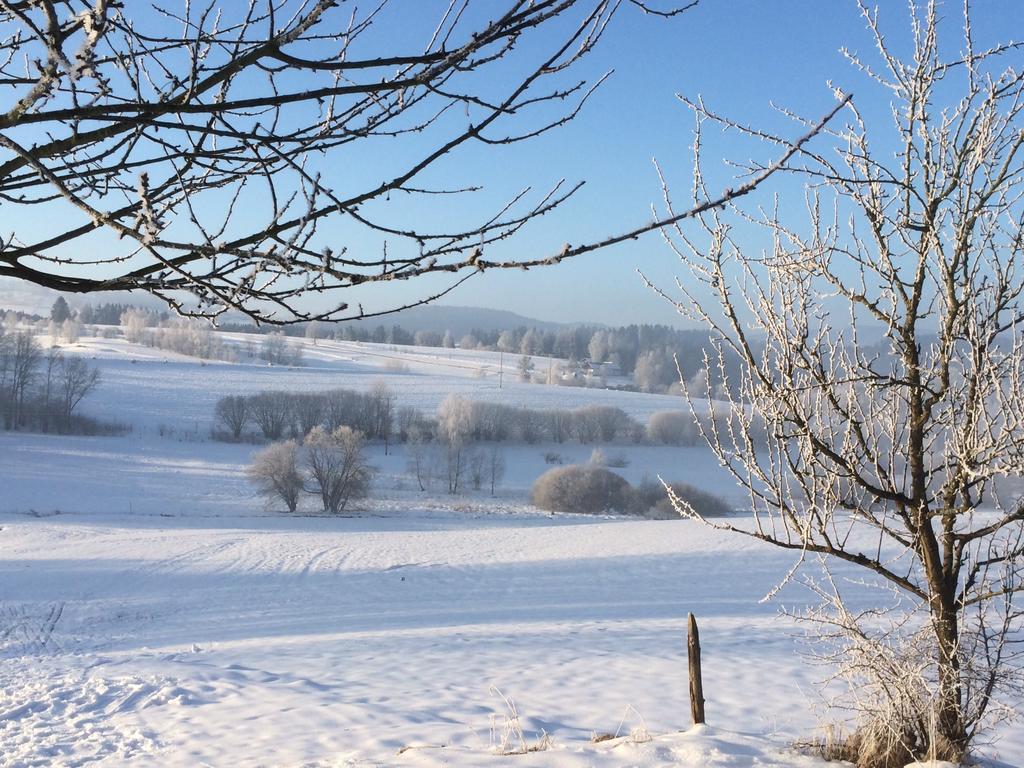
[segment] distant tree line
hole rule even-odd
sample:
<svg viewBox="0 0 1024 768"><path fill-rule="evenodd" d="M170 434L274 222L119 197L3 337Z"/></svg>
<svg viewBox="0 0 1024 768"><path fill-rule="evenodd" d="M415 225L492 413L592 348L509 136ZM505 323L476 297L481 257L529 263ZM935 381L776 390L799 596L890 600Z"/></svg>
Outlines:
<svg viewBox="0 0 1024 768"><path fill-rule="evenodd" d="M623 376L632 377L635 389L646 392L661 393L679 389L681 376L702 396L707 393L720 398L726 382L737 380L737 361L734 355L725 355L725 370L713 373L720 379L707 386L707 374L703 363L705 352L711 352L708 332L701 330L683 330L664 325L633 325L615 328L582 325L565 327L554 330L523 326L503 330L475 329L457 338L451 331L411 330L396 324L368 327L363 324L344 324L332 327L313 322L279 329L242 324L220 324L220 330L271 336L276 340L263 343L259 357L275 364L300 364L301 348L296 344L287 347L283 336L338 340L408 346L489 350L521 355L523 360L536 356L557 358L570 362L611 363ZM165 344L154 334L146 338L151 345L200 357L232 359L231 354L209 341L211 326L205 323L188 324L170 319L166 312L156 313L130 305L113 303L94 306L86 304L70 316L84 324L124 325L124 316L145 317L147 327L189 328L193 340L184 339L180 330L169 334ZM202 344L193 344L194 337L205 329L207 335Z"/></svg>

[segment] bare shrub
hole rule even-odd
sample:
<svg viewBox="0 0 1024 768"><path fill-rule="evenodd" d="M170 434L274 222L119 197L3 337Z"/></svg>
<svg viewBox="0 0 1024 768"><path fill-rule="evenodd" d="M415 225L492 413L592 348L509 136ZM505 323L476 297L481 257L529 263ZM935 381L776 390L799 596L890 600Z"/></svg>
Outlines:
<svg viewBox="0 0 1024 768"><path fill-rule="evenodd" d="M628 482L618 474L599 467L569 466L552 469L546 472L535 482L531 492L531 502L539 508L551 511L578 513L602 513L627 511L630 507L630 487Z"/></svg>
<svg viewBox="0 0 1024 768"><path fill-rule="evenodd" d="M336 514L342 512L350 500L365 497L372 477L372 470L366 462L363 450L363 434L344 426L329 432L318 425L305 438L308 468L314 485L314 491L320 495L324 512Z"/></svg>
<svg viewBox="0 0 1024 768"><path fill-rule="evenodd" d="M293 439L284 442L272 444L255 455L247 473L251 481L257 486L258 492L269 499L278 499L285 504L289 512L295 512L304 484L298 465L298 445Z"/></svg>

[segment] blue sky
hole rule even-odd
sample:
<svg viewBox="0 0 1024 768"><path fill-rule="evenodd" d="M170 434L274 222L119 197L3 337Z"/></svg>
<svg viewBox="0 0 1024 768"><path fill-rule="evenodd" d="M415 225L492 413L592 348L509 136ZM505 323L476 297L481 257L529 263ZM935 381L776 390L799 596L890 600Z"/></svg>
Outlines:
<svg viewBox="0 0 1024 768"><path fill-rule="evenodd" d="M476 220L528 185L541 193L560 178L587 184L564 208L530 227L492 256L544 257L560 250L564 243L580 244L633 228L650 220L650 205L660 200L660 188L650 160L656 156L681 200L689 189L693 116L675 95L702 96L713 109L746 123L798 135L803 132L777 115L772 102L814 119L835 106L827 80L854 93L859 108L885 129L888 124L887 94L848 64L838 51L842 46L871 55L874 43L853 0L702 0L696 8L671 20L647 16L625 2L598 48L575 72L592 80L614 68L614 73L571 124L534 140L511 147L464 146L416 182L423 186L460 186L485 182L485 192L472 198L445 198L457 213ZM641 268L660 285L669 287L682 268L657 234L553 267L529 271L495 271L473 278L443 300L449 304L500 308L545 320L599 322L617 325L639 322L682 323L669 305L646 290L635 270ZM332 157L323 170L336 183L368 184L387 178L388 164L424 154L430 147L417 141L357 143L353 152ZM395 0L391 15L381 20L375 40L389 51L420 47L447 0ZM1024 11L1016 0L991 0L974 4L974 30L980 43L1024 38ZM745 159L752 148L732 134L705 136L705 167L725 186L731 183L723 159ZM404 303L445 286L445 279L388 284L355 296L370 308ZM396 198L389 206L389 222L424 221L441 228L449 222L429 220L440 213L427 202ZM896 46L909 42L908 6L901 0L888 0L881 5L883 26ZM950 52L960 52L961 1L949 0L942 6ZM783 207L802 208L804 196L794 181L775 178L759 194L780 194ZM346 228L323 228L330 245L367 249L380 247ZM551 49L552 37L527 36L519 53L537 62ZM47 213L41 208L29 214L29 227L47 228ZM0 209L0 224L5 231L14 225ZM658 8L670 5L672 0L651 0Z"/></svg>
<svg viewBox="0 0 1024 768"><path fill-rule="evenodd" d="M529 145L485 155L472 150L455 163L498 165L506 170L492 187L534 183L539 186L562 177L588 180L585 189L557 216L524 233L516 242L517 251L528 255L553 253L565 242L583 242L648 221L650 204L659 200L660 188L650 160L656 156L682 198L690 182L692 116L675 95L701 96L718 111L745 122L801 134L773 111L772 102L812 118L826 113L836 102L825 82L830 80L855 94L859 107L888 128L887 94L853 69L838 51L842 47L872 55L873 43L854 0L705 0L695 9L673 20L655 19L624 6L603 43L584 67L591 75L613 67L615 73L572 124ZM446 303L504 308L539 318L562 321L598 321L616 325L637 322L681 322L669 305L648 292L635 272L638 267L669 288L675 276L686 277L672 254L655 235L554 267L528 272L489 273L476 277L445 299ZM1024 38L1024 10L1015 2L985 2L973 10L975 37L982 42ZM892 0L881 5L882 20L894 45L908 44L910 36L906 3ZM750 147L729 135L708 137L708 169L725 172L719 158L744 159ZM942 6L951 53L961 51L961 3L949 2ZM803 206L802 192L792 181L773 180L763 193L782 195L783 205ZM423 287L412 284L403 287L410 297Z"/></svg>

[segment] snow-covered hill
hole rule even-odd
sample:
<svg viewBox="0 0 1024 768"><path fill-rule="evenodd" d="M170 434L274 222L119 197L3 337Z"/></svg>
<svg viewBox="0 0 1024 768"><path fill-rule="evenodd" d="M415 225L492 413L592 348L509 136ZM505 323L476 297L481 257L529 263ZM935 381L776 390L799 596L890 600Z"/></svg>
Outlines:
<svg viewBox="0 0 1024 768"><path fill-rule="evenodd" d="M449 393L534 407L618 406L638 418L683 404L676 398L518 383L511 368L497 388L497 355L322 342L305 350L308 366L297 369L198 361L112 339L86 338L72 349L103 369L102 387L82 405L94 417L131 423L135 431L115 438L0 433L0 767L18 766L553 766L580 767L824 766L791 750L792 741L820 736L816 682L828 673L801 658L799 632L762 598L792 567L795 556L719 535L688 521L659 522L542 513L528 505L527 492L551 446L507 445L508 474L496 497L418 492L405 474L405 455L373 446L371 460L381 469L371 496L350 517L290 516L266 509L245 480L244 470L257 446L210 442L212 407L218 396L270 389L364 388L382 378L395 390L398 403L431 411ZM720 468L700 449L618 445L630 463L620 471L634 482L658 472L742 503ZM709 727L689 729L684 632L687 612L701 621ZM1024 765L1024 734L1007 727L987 754L1005 766ZM558 445L566 461L584 461L592 446ZM524 746L540 750L506 756ZM804 599L792 588L785 600Z"/></svg>

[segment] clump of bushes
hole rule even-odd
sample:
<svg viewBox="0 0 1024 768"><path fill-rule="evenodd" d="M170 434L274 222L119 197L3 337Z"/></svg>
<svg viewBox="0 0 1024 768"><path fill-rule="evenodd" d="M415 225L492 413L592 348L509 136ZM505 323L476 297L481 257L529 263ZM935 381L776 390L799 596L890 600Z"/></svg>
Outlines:
<svg viewBox="0 0 1024 768"><path fill-rule="evenodd" d="M667 491L661 483L646 480L636 487L631 486L622 476L594 463L585 466L577 465L556 468L546 472L534 483L530 498L534 505L544 510L573 513L617 513L634 515L652 519L677 519L681 516L673 507ZM718 497L684 483L672 483L670 487L677 498L692 506L699 515L711 517L729 515L732 511L727 503Z"/></svg>
<svg viewBox="0 0 1024 768"><path fill-rule="evenodd" d="M631 512L652 519L664 520L680 518L680 514L674 507L667 491L661 482L646 480L633 489L634 502ZM672 492L679 500L688 505L701 517L716 517L727 516L733 512L732 508L721 498L688 484L680 482L669 483Z"/></svg>
<svg viewBox="0 0 1024 768"><path fill-rule="evenodd" d="M367 495L373 473L365 458L363 434L343 425L330 432L317 425L306 437L301 447L295 439L272 444L255 455L247 474L259 493L271 501L281 501L290 512L296 512L303 491L319 496L324 512L336 514L342 512L351 500L363 498Z"/></svg>
<svg viewBox="0 0 1024 768"><path fill-rule="evenodd" d="M546 472L535 482L531 492L531 502L537 507L550 511L578 513L589 513L628 512L631 504L630 484L619 475L602 467L573 465L553 469Z"/></svg>

